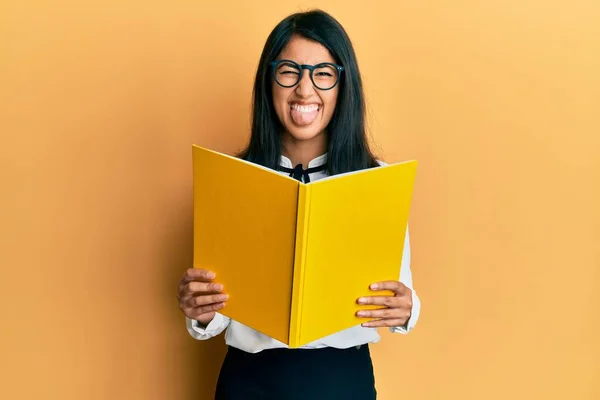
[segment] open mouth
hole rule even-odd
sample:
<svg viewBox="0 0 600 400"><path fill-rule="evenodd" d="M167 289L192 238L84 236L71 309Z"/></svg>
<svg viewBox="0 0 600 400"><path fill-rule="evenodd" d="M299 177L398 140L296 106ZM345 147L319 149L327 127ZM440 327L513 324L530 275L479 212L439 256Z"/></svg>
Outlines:
<svg viewBox="0 0 600 400"><path fill-rule="evenodd" d="M321 105L316 103L310 104L306 104L290 103L290 113L292 119L296 125L303 126L310 125L317 117L321 108Z"/></svg>

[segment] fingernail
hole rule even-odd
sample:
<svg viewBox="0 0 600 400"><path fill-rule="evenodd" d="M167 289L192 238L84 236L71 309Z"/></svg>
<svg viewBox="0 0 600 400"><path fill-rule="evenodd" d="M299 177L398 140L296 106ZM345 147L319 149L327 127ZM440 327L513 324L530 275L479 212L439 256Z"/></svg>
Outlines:
<svg viewBox="0 0 600 400"><path fill-rule="evenodd" d="M228 295L226 294L221 295L219 297L219 301L224 301L228 300Z"/></svg>
<svg viewBox="0 0 600 400"><path fill-rule="evenodd" d="M358 302L361 304L362 304L366 303L366 299L364 298L359 298Z"/></svg>
<svg viewBox="0 0 600 400"><path fill-rule="evenodd" d="M379 285L377 284L372 284L371 287L371 289L376 290L378 289Z"/></svg>
<svg viewBox="0 0 600 400"><path fill-rule="evenodd" d="M368 323L363 323L362 326L365 327L370 327L370 324Z"/></svg>
<svg viewBox="0 0 600 400"><path fill-rule="evenodd" d="M221 284L215 284L215 286L214 287L216 291L221 291L223 289L223 285Z"/></svg>
<svg viewBox="0 0 600 400"><path fill-rule="evenodd" d="M207 275L208 279L212 279L215 278L215 273L211 272L208 272Z"/></svg>
<svg viewBox="0 0 600 400"><path fill-rule="evenodd" d="M364 311L360 311L356 314L360 317L365 316L365 312Z"/></svg>

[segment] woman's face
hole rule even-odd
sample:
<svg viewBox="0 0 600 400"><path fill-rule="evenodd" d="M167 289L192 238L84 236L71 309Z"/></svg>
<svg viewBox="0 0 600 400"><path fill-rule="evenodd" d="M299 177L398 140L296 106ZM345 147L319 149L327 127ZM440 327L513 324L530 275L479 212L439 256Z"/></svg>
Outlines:
<svg viewBox="0 0 600 400"><path fill-rule="evenodd" d="M315 87L310 79L309 70L303 69L301 81L295 86L290 88L282 87L273 80L272 85L272 92L275 111L285 130L284 135L288 135L295 141L304 141L313 139L323 134L333 115L337 101L339 84L329 90L320 90ZM295 35L277 58L295 61L296 63L314 65L325 62L336 63L325 47L318 43ZM314 80L318 82L317 72L315 72Z"/></svg>

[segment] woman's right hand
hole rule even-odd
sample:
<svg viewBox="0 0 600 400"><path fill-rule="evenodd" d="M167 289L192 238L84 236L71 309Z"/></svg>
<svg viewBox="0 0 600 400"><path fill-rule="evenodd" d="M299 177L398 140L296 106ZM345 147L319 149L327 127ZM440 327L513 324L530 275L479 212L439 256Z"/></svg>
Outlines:
<svg viewBox="0 0 600 400"><path fill-rule="evenodd" d="M224 307L228 296L222 293L223 287L222 285L213 281L215 274L207 270L195 268L189 268L182 277L179 283L178 290L178 298L180 307L186 317L197 321L206 326L214 317L216 311Z"/></svg>

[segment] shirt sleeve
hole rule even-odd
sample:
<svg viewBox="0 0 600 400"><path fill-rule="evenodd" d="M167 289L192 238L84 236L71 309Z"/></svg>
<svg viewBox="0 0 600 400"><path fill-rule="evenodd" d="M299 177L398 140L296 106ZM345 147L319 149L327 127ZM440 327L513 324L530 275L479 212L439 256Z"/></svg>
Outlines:
<svg viewBox="0 0 600 400"><path fill-rule="evenodd" d="M404 326L395 327L391 327L390 330L393 333L397 333L406 334L414 328L419 318L421 305L419 296L413 287L412 274L410 267L411 260L410 243L409 232L407 227L405 239L403 255L401 265L400 282L402 283L412 291L412 307L411 316Z"/></svg>
<svg viewBox="0 0 600 400"><path fill-rule="evenodd" d="M191 319L186 317L186 324L188 331L192 337L198 340L206 340L216 336L223 332L228 326L230 322L230 318L226 317L219 313L216 313L214 318L207 326L203 326L199 321Z"/></svg>

